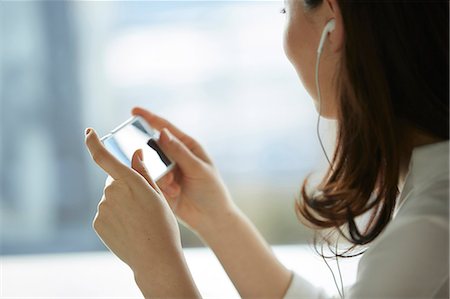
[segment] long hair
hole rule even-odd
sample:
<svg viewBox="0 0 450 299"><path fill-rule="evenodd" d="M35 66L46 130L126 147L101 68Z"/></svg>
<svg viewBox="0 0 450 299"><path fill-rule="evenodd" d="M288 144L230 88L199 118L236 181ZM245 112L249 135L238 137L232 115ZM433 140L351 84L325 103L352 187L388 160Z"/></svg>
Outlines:
<svg viewBox="0 0 450 299"><path fill-rule="evenodd" d="M399 192L398 187L402 155L409 151L408 128L445 140L449 139L449 60L449 1L383 1L341 0L338 4L341 10L345 34L345 41L337 78L338 87L337 138L332 164L319 184L311 195L307 191L308 177L304 180L299 197L295 202L296 213L301 221L319 232L334 231L345 237L352 245L348 251L371 242L382 232L392 218ZM305 0L305 9L314 10L324 0ZM363 228L359 227L355 218L366 213L370 216Z"/></svg>

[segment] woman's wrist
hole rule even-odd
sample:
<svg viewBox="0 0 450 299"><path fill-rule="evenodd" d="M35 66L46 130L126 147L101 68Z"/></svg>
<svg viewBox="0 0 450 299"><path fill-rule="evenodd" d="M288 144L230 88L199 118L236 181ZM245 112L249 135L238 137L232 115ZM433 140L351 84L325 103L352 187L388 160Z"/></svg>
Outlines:
<svg viewBox="0 0 450 299"><path fill-rule="evenodd" d="M139 266L135 266L133 270L135 281L145 298L155 297L168 298L200 298L200 295L196 287L184 257L182 250L172 254L165 254L154 261L150 262L143 261Z"/></svg>
<svg viewBox="0 0 450 299"><path fill-rule="evenodd" d="M207 242L211 238L221 233L230 229L234 226L234 223L238 222L241 217L242 219L242 214L239 208L233 203L231 203L225 207L216 215L210 215L210 217L206 217L202 223L195 231L203 240Z"/></svg>

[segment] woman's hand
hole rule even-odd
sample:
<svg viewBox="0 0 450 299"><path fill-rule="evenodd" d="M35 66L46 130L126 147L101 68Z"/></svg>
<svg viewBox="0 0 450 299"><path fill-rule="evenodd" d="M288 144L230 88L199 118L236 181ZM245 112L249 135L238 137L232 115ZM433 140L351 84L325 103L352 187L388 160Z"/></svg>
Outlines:
<svg viewBox="0 0 450 299"><path fill-rule="evenodd" d="M193 230L201 234L207 229L214 230L214 225L220 222L221 218L235 212L237 209L233 203L229 194L218 172L210 158L201 146L192 138L184 133L166 120L142 108L133 108L132 114L141 116L153 127L161 132L158 144L162 149L172 160L176 162L176 167L157 182L170 206L179 219Z"/></svg>
<svg viewBox="0 0 450 299"><path fill-rule="evenodd" d="M132 112L145 118L151 126L161 131L159 144L163 151L177 163L177 167L171 172L157 182L169 204L178 217L196 231L214 252L236 287L242 298L281 298L289 285L291 274L277 259L266 242L248 218L235 207L219 175L210 158L196 141L182 132L166 120L141 108L135 108Z"/></svg>
<svg viewBox="0 0 450 299"><path fill-rule="evenodd" d="M127 167L119 161L103 146L94 130L88 129L86 133L86 144L93 159L100 167L113 178L108 180L93 223L93 227L106 246L134 270L137 283L145 296L184 297L199 297L184 260L181 246L179 230L176 220L161 191L149 175L142 161L142 151L138 150L134 154L132 160L132 168Z"/></svg>

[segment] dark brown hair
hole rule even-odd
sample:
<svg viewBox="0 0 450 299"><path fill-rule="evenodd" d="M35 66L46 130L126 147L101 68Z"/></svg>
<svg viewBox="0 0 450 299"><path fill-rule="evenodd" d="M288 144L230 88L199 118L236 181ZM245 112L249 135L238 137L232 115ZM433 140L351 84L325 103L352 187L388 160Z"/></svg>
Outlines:
<svg viewBox="0 0 450 299"><path fill-rule="evenodd" d="M350 249L370 243L379 235L391 220L399 192L398 185L402 158L411 148L408 132L412 129L443 140L449 140L449 73L449 1L384 1L342 0L338 2L342 16L345 39L337 80L338 91L337 140L331 166L313 194L307 192L308 177L303 183L300 196L296 203L296 212L302 222L320 231L335 231L352 243ZM306 9L313 11L324 0L304 0ZM362 229L357 224L356 218L368 212L370 216Z"/></svg>

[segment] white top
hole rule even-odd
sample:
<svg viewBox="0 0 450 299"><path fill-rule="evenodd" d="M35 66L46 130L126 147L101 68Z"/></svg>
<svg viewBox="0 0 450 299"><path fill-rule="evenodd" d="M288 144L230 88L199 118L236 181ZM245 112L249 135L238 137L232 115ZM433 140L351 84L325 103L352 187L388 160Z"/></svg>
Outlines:
<svg viewBox="0 0 450 299"><path fill-rule="evenodd" d="M409 166L409 170L394 213L394 217L385 229L370 246L359 261L356 282L345 291L345 298L449 298L449 141L441 142L414 148ZM292 281L284 298L296 299L305 298L332 298L324 290L315 287L297 274L293 273Z"/></svg>

